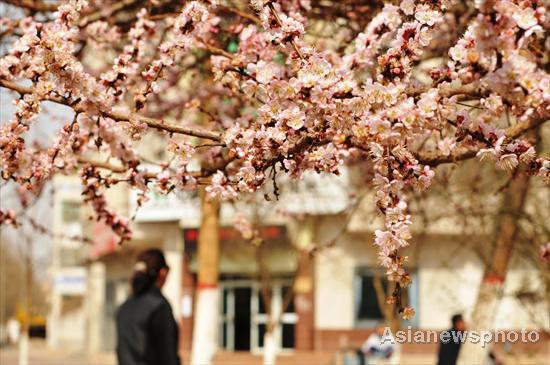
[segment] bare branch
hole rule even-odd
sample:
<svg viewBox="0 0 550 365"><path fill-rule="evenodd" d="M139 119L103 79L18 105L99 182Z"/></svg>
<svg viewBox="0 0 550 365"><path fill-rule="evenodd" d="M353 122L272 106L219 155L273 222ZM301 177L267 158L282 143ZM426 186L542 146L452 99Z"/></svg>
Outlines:
<svg viewBox="0 0 550 365"><path fill-rule="evenodd" d="M56 2L52 3L53 2L46 2L39 0L2 0L0 1L20 8L24 8L30 10L38 12L52 12L57 11L60 4Z"/></svg>
<svg viewBox="0 0 550 365"><path fill-rule="evenodd" d="M134 114L115 112L111 110L101 111L104 116L111 118L117 121L127 121L136 120L146 124L151 128L165 131L170 133L186 135L212 140L218 142L222 142L222 134L218 132L198 128L169 125L162 120L142 116ZM0 86L13 90L22 95L29 94L33 92L32 88L22 86L16 83L2 79L0 79ZM59 97L52 96L50 95L43 100L46 100L71 107L76 112L87 112L86 108L78 104L72 106L69 100Z"/></svg>

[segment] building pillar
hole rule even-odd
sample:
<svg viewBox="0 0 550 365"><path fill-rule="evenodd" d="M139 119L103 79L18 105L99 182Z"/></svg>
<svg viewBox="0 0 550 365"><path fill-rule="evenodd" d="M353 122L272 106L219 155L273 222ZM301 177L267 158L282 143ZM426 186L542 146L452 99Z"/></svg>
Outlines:
<svg viewBox="0 0 550 365"><path fill-rule="evenodd" d="M218 284L219 276L219 257L220 253L219 234L219 220L220 204L219 200L209 197L205 189L200 189L201 203L201 223L198 240L198 280L195 305L196 309L191 359L190 363L195 364L207 365L211 364L219 346L219 304L220 296Z"/></svg>
<svg viewBox="0 0 550 365"><path fill-rule="evenodd" d="M295 350L310 351L314 349L314 289L313 260L307 251L301 250L299 254L298 272L294 287L294 306L298 318L295 329Z"/></svg>
<svg viewBox="0 0 550 365"><path fill-rule="evenodd" d="M51 307L47 322L47 329L46 331L47 343L50 348L57 348L59 345L59 327L59 320L61 308L61 294L54 289L51 298Z"/></svg>
<svg viewBox="0 0 550 365"><path fill-rule="evenodd" d="M186 356L190 356L192 345L193 326L194 318L194 309L195 277L191 271L190 264L190 256L184 253L183 257L182 276L182 288L181 311L180 336L180 348Z"/></svg>
<svg viewBox="0 0 550 365"><path fill-rule="evenodd" d="M314 279L313 260L309 253L309 248L313 243L315 232L315 216L307 216L303 221L297 222L293 230L293 238L294 244L298 251L298 268L293 288L294 294L294 306L298 319L295 328L295 350L311 351L314 347Z"/></svg>
<svg viewBox="0 0 550 365"><path fill-rule="evenodd" d="M88 269L88 283L87 287L85 312L86 318L86 350L88 354L95 354L101 351L103 347L105 306L106 278L106 268L104 262L92 262Z"/></svg>
<svg viewBox="0 0 550 365"><path fill-rule="evenodd" d="M178 225L174 230L170 230L170 234L167 235L164 242L164 252L167 263L170 268L170 272L163 288L163 293L171 305L173 313L176 319L180 319L181 305L181 290L182 270L183 236Z"/></svg>

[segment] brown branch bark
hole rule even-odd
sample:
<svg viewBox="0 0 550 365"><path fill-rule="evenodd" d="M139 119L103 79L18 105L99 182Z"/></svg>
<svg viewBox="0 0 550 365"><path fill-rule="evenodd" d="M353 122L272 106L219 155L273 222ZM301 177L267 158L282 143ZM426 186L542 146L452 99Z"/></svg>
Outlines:
<svg viewBox="0 0 550 365"><path fill-rule="evenodd" d="M218 47L211 45L204 41L202 41L202 43L209 52L216 55L220 55L232 60L236 58L236 56Z"/></svg>
<svg viewBox="0 0 550 365"><path fill-rule="evenodd" d="M185 127L166 124L163 120L151 118L134 114L115 112L111 110L100 111L102 115L113 119L117 121L128 122L131 120L137 120L148 125L151 128L165 131L170 133L186 135L212 140L218 142L222 142L222 135L221 133L204 129L191 127ZM0 79L0 86L17 92L22 95L29 94L33 92L32 88L26 87L10 81L2 79ZM80 113L88 111L80 104L72 105L71 101L67 99L50 95L43 100L53 102L71 107L76 112Z"/></svg>
<svg viewBox="0 0 550 365"><path fill-rule="evenodd" d="M282 21L273 4L271 2L267 4L276 21L279 26L282 27ZM291 44L294 49L299 57L303 60L304 57L298 46L293 38L291 38L290 41Z"/></svg>
<svg viewBox="0 0 550 365"><path fill-rule="evenodd" d="M81 164L88 164L94 167L103 169L108 170L114 173L120 173L120 174L128 172L128 168L124 166L120 165L113 164L108 162L98 161L86 157L80 156L76 160ZM208 176L212 174L212 172L208 172L200 171L202 172L195 171L193 172L189 172L188 175L197 178L208 178ZM148 179L156 179L157 173L153 172L149 172L144 176ZM206 182L196 181L200 185Z"/></svg>
<svg viewBox="0 0 550 365"><path fill-rule="evenodd" d="M441 164L448 163L452 163L468 159L475 157L480 148L474 148L462 147L456 149L453 153L446 155L436 152L420 152L415 156L419 161L422 164L434 167ZM529 131L547 122L548 121L548 117L544 115L540 115L533 118L516 124L506 129L505 132L506 136L512 139L517 138Z"/></svg>
<svg viewBox="0 0 550 365"><path fill-rule="evenodd" d="M396 303L388 304L386 301L387 298L391 296L391 292L389 293L385 291L383 286L382 279L381 275L375 275L373 279L373 284L375 291L376 300L381 311L383 315L386 325L390 326L392 333L395 333L401 326L401 322L400 317L397 312ZM390 290L390 287L387 289Z"/></svg>
<svg viewBox="0 0 550 365"><path fill-rule="evenodd" d="M104 12L105 9L101 8L86 15L79 24L79 27L84 28L89 24L96 21L106 18L108 18L114 15L118 12L123 10L128 7L132 6L140 0L123 0L112 5L107 13Z"/></svg>
<svg viewBox="0 0 550 365"><path fill-rule="evenodd" d="M30 10L38 12L52 12L57 11L60 4L56 2L54 3L37 0L2 0L0 1L20 8L24 8Z"/></svg>
<svg viewBox="0 0 550 365"><path fill-rule="evenodd" d="M218 10L233 13L241 17L249 20L260 26L262 25L261 20L256 16L246 12L234 7L230 7L222 5L218 5Z"/></svg>

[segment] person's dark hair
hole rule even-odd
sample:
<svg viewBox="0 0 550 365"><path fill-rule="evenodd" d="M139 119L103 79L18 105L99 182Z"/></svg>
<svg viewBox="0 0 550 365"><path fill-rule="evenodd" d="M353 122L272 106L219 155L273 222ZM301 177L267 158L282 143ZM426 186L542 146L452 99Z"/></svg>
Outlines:
<svg viewBox="0 0 550 365"><path fill-rule="evenodd" d="M463 320L463 318L462 314L456 314L452 316L452 323L453 327L456 327L457 323Z"/></svg>
<svg viewBox="0 0 550 365"><path fill-rule="evenodd" d="M148 249L139 253L134 267L133 275L131 279L131 283L133 294L137 296L145 292L155 285L155 283L161 269L168 268L163 252L158 249Z"/></svg>

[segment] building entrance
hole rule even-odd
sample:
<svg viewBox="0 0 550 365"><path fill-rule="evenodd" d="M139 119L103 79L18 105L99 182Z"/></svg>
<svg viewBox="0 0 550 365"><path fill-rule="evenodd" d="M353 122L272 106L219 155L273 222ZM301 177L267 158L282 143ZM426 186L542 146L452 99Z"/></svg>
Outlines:
<svg viewBox="0 0 550 365"><path fill-rule="evenodd" d="M221 316L220 343L221 347L229 351L245 351L260 352L263 348L263 339L269 319L261 292L259 283L255 281L240 280L236 281L221 281ZM294 348L294 330L297 319L292 302L281 316L281 324L275 332L275 340L281 350L290 350ZM272 283L271 306L273 313L281 313L284 295L290 288L290 283L285 281Z"/></svg>

